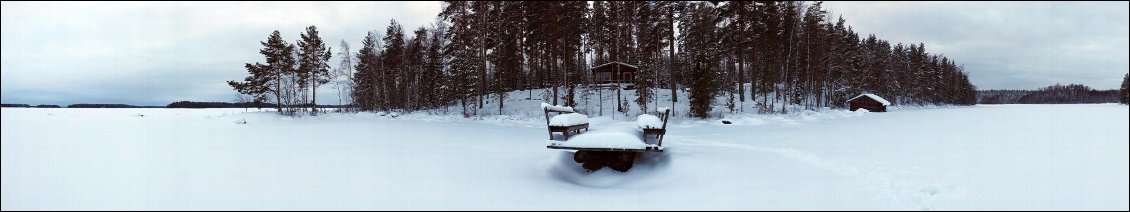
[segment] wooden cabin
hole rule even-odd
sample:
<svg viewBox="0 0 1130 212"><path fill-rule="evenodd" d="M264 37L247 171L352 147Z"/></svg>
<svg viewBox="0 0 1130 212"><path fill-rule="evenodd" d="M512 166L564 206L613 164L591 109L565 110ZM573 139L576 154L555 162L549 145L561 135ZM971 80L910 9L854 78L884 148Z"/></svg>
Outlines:
<svg viewBox="0 0 1130 212"><path fill-rule="evenodd" d="M638 68L637 66L619 62L611 62L591 68L595 84L627 83L634 83L634 75Z"/></svg>
<svg viewBox="0 0 1130 212"><path fill-rule="evenodd" d="M890 102L881 97L874 94L866 93L855 97L848 100L849 107L851 111L855 111L858 109L862 108L872 112L887 112L886 107L890 105Z"/></svg>

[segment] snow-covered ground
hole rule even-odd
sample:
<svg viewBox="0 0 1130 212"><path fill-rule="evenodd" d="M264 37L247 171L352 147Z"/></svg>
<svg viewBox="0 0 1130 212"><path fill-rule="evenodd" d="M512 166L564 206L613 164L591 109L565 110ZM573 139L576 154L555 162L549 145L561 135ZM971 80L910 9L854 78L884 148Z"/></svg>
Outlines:
<svg viewBox="0 0 1130 212"><path fill-rule="evenodd" d="M727 115L732 125L723 125L717 120L671 119L664 153L644 153L630 172L622 173L606 168L589 174L572 160L570 151L545 149L546 123L537 104L528 104L529 115L467 119L415 113L392 117L366 113L287 118L264 112L243 113L244 109L58 109L2 108L2 117L2 176L0 206L4 210L163 210L225 210L229 209L300 210L464 209L475 210L611 210L628 209L651 210L765 210L788 209L844 210L1128 210L1130 108L1120 105L1005 105L902 109L886 113L849 112L840 110L809 111L787 115ZM614 120L589 113L593 127L624 121L623 115Z"/></svg>

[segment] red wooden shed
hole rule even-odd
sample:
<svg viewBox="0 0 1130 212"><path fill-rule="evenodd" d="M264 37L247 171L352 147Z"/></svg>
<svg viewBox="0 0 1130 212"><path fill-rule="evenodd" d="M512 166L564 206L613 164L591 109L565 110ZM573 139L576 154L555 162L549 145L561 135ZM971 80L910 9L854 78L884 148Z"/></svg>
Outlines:
<svg viewBox="0 0 1130 212"><path fill-rule="evenodd" d="M611 62L591 68L595 84L620 83L634 83L634 73L638 70L637 66L619 62Z"/></svg>

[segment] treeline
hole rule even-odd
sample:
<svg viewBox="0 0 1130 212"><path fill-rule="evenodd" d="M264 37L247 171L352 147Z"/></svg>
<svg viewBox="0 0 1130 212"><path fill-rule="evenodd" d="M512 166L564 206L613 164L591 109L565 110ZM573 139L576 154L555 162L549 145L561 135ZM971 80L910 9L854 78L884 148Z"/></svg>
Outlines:
<svg viewBox="0 0 1130 212"><path fill-rule="evenodd" d="M205 102L183 101L179 101L168 104L164 107L169 108L275 108L278 106L272 103L240 102ZM317 105L317 108L344 108L344 105ZM311 105L295 105L298 107L307 108L311 107Z"/></svg>
<svg viewBox="0 0 1130 212"><path fill-rule="evenodd" d="M69 108L164 108L161 106L139 106L124 104L88 104L85 103L81 104L72 104L66 107Z"/></svg>
<svg viewBox="0 0 1130 212"><path fill-rule="evenodd" d="M592 84L591 67L615 61L637 65L639 69L634 78L638 99L619 99L620 105L633 102L645 112L655 99L654 89L670 89L673 102L678 100L676 90L689 88L693 116L706 117L716 97L724 97L731 111L737 102L753 102L762 113L788 112L789 108L843 107L846 99L865 92L881 95L898 104L948 104L967 105L976 103L976 92L963 68L950 58L927 52L925 44L894 44L871 35L862 37L841 18L832 20L820 2L770 1L755 2L735 1L710 2L654 1L643 2L595 1L591 4L583 1L446 1L435 25L415 29L408 33L394 19L382 34L369 31L355 55L343 44L335 73L356 73L343 78L333 78L342 90L349 90L353 106L361 110L419 110L461 105L465 116L471 116L484 107L484 98L497 98L500 114L508 91L545 88L549 103L574 106L591 92L583 91ZM303 85L301 75L293 61L310 53L293 53L275 32L263 45L268 64L247 64L251 76L242 84L232 82L234 88L263 100L273 96L281 105L289 105L279 85L296 80L293 84Z"/></svg>
<svg viewBox="0 0 1130 212"><path fill-rule="evenodd" d="M93 104L81 103L79 104L75 104L69 105L65 108L164 108L161 106L139 106L124 104ZM63 108L58 105L42 104L34 106L26 104L2 104L0 107L15 107L32 108L30 107L39 108Z"/></svg>
<svg viewBox="0 0 1130 212"><path fill-rule="evenodd" d="M1100 103L1115 103L1119 102L1120 95L1118 90L1095 90L1087 86L1075 84L1063 85L1056 84L1033 91L1025 90L996 90L978 91L979 104L1077 104Z"/></svg>
<svg viewBox="0 0 1130 212"><path fill-rule="evenodd" d="M982 90L978 92L978 104L1017 104L1020 98L1034 92L1033 90Z"/></svg>
<svg viewBox="0 0 1130 212"><path fill-rule="evenodd" d="M269 103L255 102L240 102L236 103L222 102L203 102L183 101L179 101L168 104L164 107L169 108L265 108L276 108L276 104Z"/></svg>
<svg viewBox="0 0 1130 212"><path fill-rule="evenodd" d="M9 107L28 108L62 108L58 105L42 104L34 106L27 104L0 104L0 107Z"/></svg>

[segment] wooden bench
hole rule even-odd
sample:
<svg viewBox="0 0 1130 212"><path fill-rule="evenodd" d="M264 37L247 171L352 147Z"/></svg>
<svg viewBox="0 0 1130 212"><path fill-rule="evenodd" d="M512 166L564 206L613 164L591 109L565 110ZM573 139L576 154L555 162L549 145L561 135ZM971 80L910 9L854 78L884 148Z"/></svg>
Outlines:
<svg viewBox="0 0 1130 212"><path fill-rule="evenodd" d="M667 123L669 119L670 111L670 109L663 110L663 113L658 113L659 118L663 121L662 128L653 128L643 127L643 135L646 140L650 136L655 136L658 142L656 146L662 146L662 142L664 135L665 137Z"/></svg>
<svg viewBox="0 0 1130 212"><path fill-rule="evenodd" d="M546 118L549 135L549 139L553 141L553 132L561 132L563 135L565 140L567 140L572 132L573 135L580 134L582 129L588 132L589 125L587 122L582 124L571 125L567 126L553 126L550 121L551 117L548 113L557 113L557 115L575 113L570 107L561 107L551 106L547 107L543 104L543 111Z"/></svg>

